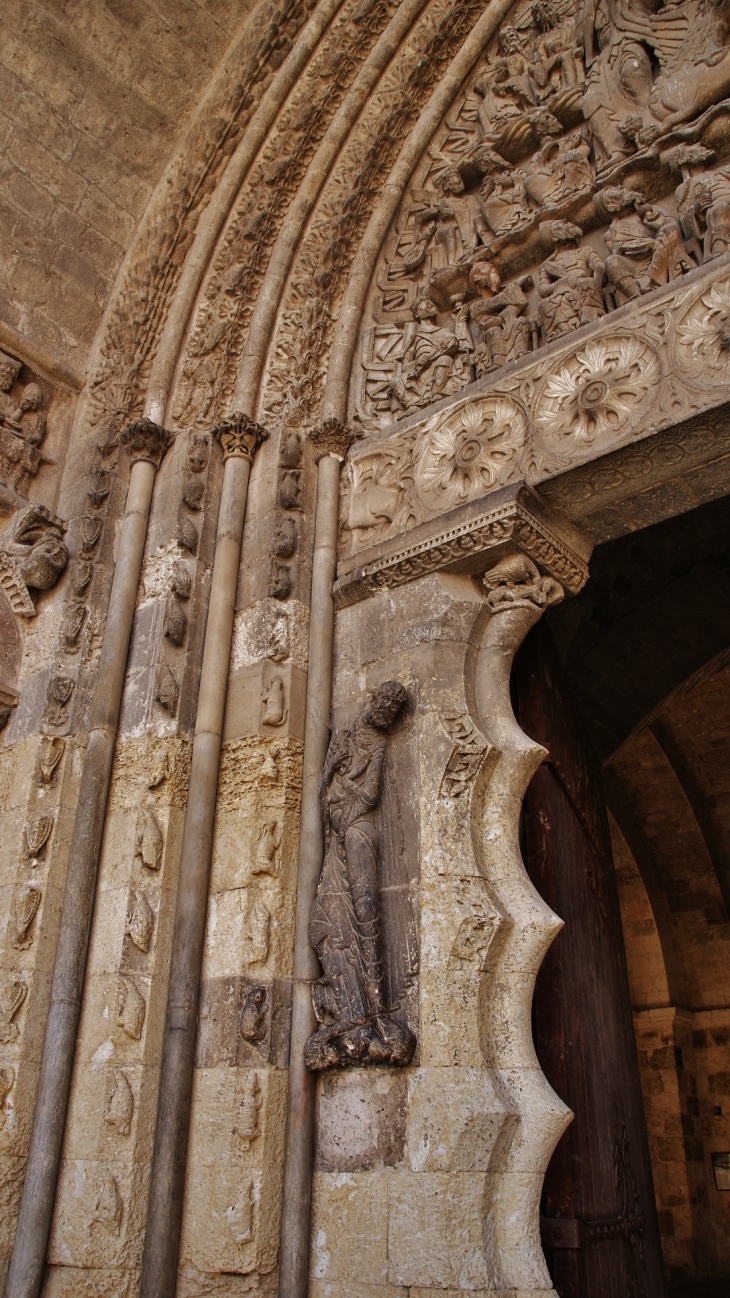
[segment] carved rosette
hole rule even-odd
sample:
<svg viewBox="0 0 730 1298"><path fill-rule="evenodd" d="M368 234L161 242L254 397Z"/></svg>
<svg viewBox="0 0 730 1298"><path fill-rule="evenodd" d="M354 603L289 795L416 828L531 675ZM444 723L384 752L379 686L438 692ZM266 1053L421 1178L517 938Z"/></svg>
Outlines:
<svg viewBox="0 0 730 1298"><path fill-rule="evenodd" d="M730 371L730 282L726 281L714 284L696 299L677 325L675 349L681 366L694 376L697 383L704 388L710 385L726 385Z"/></svg>
<svg viewBox="0 0 730 1298"><path fill-rule="evenodd" d="M655 350L639 336L616 336L584 344L563 360L555 372L548 373L537 398L533 421L550 451L571 456L584 449L609 446L636 428L638 421L648 413L659 394L661 365Z"/></svg>
<svg viewBox="0 0 730 1298"><path fill-rule="evenodd" d="M246 459L251 463L258 447L269 435L267 430L242 412L237 412L222 421L213 431L213 435L219 442L222 448L224 462L232 458Z"/></svg>
<svg viewBox="0 0 730 1298"><path fill-rule="evenodd" d="M152 420L145 417L131 423L124 428L120 435L121 444L127 448L131 463L148 462L158 470L164 456L175 440L175 434L159 425Z"/></svg>
<svg viewBox="0 0 730 1298"><path fill-rule="evenodd" d="M355 434L350 428L335 417L330 417L311 430L308 435L315 451L315 463L319 463L322 458L329 455L336 457L342 462L345 458L350 447L355 439Z"/></svg>

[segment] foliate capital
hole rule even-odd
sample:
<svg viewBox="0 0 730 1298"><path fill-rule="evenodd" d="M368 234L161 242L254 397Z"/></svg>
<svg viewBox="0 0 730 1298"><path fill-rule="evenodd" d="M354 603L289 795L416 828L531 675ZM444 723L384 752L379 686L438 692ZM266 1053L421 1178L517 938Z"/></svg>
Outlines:
<svg viewBox="0 0 730 1298"><path fill-rule="evenodd" d="M241 412L235 412L213 429L213 435L221 444L224 462L231 458L243 458L252 463L254 455L258 447L269 435L266 429Z"/></svg>
<svg viewBox="0 0 730 1298"><path fill-rule="evenodd" d="M319 463L320 459L327 455L333 455L342 461L345 457L350 446L355 439L355 435L350 428L335 417L331 417L324 420L322 424L311 430L308 435L315 449L315 463Z"/></svg>
<svg viewBox="0 0 730 1298"><path fill-rule="evenodd" d="M126 445L132 465L138 461L149 462L158 470L165 454L175 441L175 433L163 428L150 419L145 417L131 423L122 430L120 437L121 445Z"/></svg>

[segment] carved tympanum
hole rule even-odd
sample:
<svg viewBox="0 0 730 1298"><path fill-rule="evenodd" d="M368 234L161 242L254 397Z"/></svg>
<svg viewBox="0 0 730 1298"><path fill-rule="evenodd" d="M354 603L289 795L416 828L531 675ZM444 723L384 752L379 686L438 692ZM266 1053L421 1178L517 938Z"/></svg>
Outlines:
<svg viewBox="0 0 730 1298"><path fill-rule="evenodd" d="M399 420L583 326L594 324L625 304L672 282L730 250L730 25L723 5L702 0L583 4L575 0L521 0L495 34L418 166L376 270L355 385L355 414L367 433L387 430Z"/></svg>
<svg viewBox="0 0 730 1298"><path fill-rule="evenodd" d="M354 1064L409 1064L417 1042L409 1027L396 1015L400 1007L387 992L383 964L382 937L382 908L386 894L382 856L389 841L383 803L387 734L408 700L405 686L392 680L379 686L358 716L351 730L336 730L330 743L322 780L321 795L326 837L325 857L310 925L310 938L319 955L323 973L313 988L313 1002L320 1026L305 1046L305 1062L310 1069L318 1070ZM387 811L392 815L392 797Z"/></svg>

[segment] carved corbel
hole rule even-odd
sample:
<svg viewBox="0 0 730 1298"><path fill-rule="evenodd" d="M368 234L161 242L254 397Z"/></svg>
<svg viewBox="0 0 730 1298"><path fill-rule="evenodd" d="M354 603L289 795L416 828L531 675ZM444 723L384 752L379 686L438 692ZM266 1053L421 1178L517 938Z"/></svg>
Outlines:
<svg viewBox="0 0 730 1298"><path fill-rule="evenodd" d="M213 435L222 447L224 462L232 458L245 458L251 463L258 447L269 435L267 430L242 412L237 412L222 421L213 431Z"/></svg>
<svg viewBox="0 0 730 1298"><path fill-rule="evenodd" d="M41 505L33 505L21 512L0 539L0 584L15 614L22 617L35 617L36 607L30 591L40 592L52 589L67 565L69 552L63 538L66 531L66 523Z"/></svg>
<svg viewBox="0 0 730 1298"><path fill-rule="evenodd" d="M350 447L355 439L355 434L350 428L334 416L324 420L322 424L312 429L308 435L315 452L315 464L319 462L324 456L331 455L336 457L342 462L345 458Z"/></svg>
<svg viewBox="0 0 730 1298"><path fill-rule="evenodd" d="M152 420L145 417L131 423L124 428L120 435L120 442L127 448L131 464L141 461L151 463L158 470L164 456L175 440L175 434L163 428Z"/></svg>

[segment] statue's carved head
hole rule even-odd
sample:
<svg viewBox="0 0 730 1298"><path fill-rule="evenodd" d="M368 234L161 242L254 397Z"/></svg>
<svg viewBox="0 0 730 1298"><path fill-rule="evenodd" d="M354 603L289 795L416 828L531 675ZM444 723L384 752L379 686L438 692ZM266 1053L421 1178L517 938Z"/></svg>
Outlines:
<svg viewBox="0 0 730 1298"><path fill-rule="evenodd" d="M365 711L367 720L379 729L385 730L389 729L406 703L408 697L406 688L398 681L385 681L375 690Z"/></svg>

